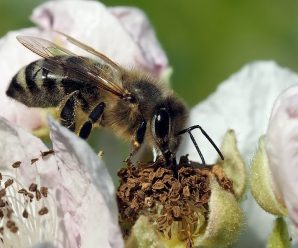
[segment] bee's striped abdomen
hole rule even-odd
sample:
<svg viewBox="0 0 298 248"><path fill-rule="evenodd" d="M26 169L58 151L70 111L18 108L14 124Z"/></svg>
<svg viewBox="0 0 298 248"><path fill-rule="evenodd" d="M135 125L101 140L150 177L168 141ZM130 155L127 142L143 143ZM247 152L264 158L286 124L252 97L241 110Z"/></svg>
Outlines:
<svg viewBox="0 0 298 248"><path fill-rule="evenodd" d="M53 73L47 69L43 65L47 62L43 59L36 61L24 67L14 76L7 90L6 94L11 97L21 102L30 107L57 107L65 95L64 86L63 88L62 81L66 79L62 68L57 73Z"/></svg>

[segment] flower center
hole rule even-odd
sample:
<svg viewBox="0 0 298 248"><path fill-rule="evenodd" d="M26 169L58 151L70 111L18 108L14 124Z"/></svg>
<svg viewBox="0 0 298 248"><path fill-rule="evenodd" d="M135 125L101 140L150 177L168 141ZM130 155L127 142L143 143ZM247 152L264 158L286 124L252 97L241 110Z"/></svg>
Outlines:
<svg viewBox="0 0 298 248"><path fill-rule="evenodd" d="M34 182L27 188L18 181L17 174L18 167L22 164L19 160L12 165L15 170L15 175L1 174L0 172L0 245L2 248L1 243L6 247L29 247L39 243L49 241L53 243L56 239L57 221L56 205L54 200L48 192L48 188L39 185L40 178L37 175L36 182Z"/></svg>
<svg viewBox="0 0 298 248"><path fill-rule="evenodd" d="M209 199L211 194L210 183L211 176L215 176L220 186L228 191L233 192L233 186L231 181L225 177L225 176L216 165L212 166L199 167L189 161L186 155L180 159L179 166L175 174L172 168L165 168L165 166L146 165L134 166L129 166L126 168L122 168L118 174L121 180L117 193L117 197L120 214L120 224L125 236L129 235L130 230L133 225L140 215L145 215L161 236L167 240L176 239L187 242L188 247L192 247L192 243L193 237L200 235L204 230L208 222L209 206Z"/></svg>

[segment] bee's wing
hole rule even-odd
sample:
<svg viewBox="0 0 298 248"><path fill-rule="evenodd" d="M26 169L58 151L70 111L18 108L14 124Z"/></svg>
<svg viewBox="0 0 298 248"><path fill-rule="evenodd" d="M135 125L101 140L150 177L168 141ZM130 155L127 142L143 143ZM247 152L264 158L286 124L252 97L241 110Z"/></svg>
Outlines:
<svg viewBox="0 0 298 248"><path fill-rule="evenodd" d="M123 89L120 78L112 77L107 69L104 69L104 64L96 63L89 59L81 56L79 56L64 48L59 46L54 43L44 39L30 36L18 36L17 38L19 42L32 51L42 57L48 60L44 65L48 68L45 68L55 73L55 68L57 68L57 71L61 71L61 68L66 71L75 73L76 77L81 77L81 81L87 81L95 85L100 88L110 92L122 98L129 93ZM113 68L114 73L118 72L119 76L121 68L119 66L117 69ZM65 60L65 56L73 56L74 59ZM110 67L113 66L110 64L105 64Z"/></svg>
<svg viewBox="0 0 298 248"><path fill-rule="evenodd" d="M121 70L121 67L116 63L105 55L91 47L83 43L68 35L59 31L54 31L65 37L68 41L82 49L94 55L99 58L107 64L111 66L115 69L117 70Z"/></svg>

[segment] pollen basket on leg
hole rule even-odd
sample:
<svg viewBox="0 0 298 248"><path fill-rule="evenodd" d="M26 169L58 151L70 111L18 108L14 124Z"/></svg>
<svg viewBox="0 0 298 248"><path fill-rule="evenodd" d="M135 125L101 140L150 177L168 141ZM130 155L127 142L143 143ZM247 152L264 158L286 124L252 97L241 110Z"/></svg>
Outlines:
<svg viewBox="0 0 298 248"><path fill-rule="evenodd" d="M55 243L57 234L56 235L57 223L57 213L55 201L48 192L48 189L38 183L39 179L38 178L27 187L21 184L17 178L18 168L14 166L15 162L12 166L15 170L15 175L9 175L1 174L0 181L0 247L30 247L42 242L50 242ZM27 165L20 164L20 166L25 166Z"/></svg>

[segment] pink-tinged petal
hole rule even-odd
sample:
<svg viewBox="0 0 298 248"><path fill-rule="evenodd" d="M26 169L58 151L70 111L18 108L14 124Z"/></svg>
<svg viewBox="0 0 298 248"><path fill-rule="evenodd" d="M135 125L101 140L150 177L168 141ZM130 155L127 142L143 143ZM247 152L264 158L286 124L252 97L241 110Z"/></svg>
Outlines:
<svg viewBox="0 0 298 248"><path fill-rule="evenodd" d="M18 127L12 127L9 122L4 119L0 116L0 148L1 152L0 161L0 170L9 172L13 173L14 169L10 166L16 161L22 161L23 166L18 169L20 174L19 181L28 187L33 181L34 183L37 173L35 166L31 166L31 159L41 157L40 151L45 151L49 149L43 144L41 140L23 130L22 128ZM50 157L46 159L40 159L36 163L39 169L43 170L41 177L42 177L43 185L49 187L54 184L57 183L55 179L58 174L56 173L58 172L56 164L55 159Z"/></svg>
<svg viewBox="0 0 298 248"><path fill-rule="evenodd" d="M273 62L256 62L246 66L218 86L217 90L204 101L196 106L191 111L190 120L188 125L201 125L215 142L218 146L226 130L230 128L234 129L237 137L239 149L247 165L249 164L255 150L259 137L266 132L271 110L274 102L278 95L285 89L291 85L298 84L298 75L287 69L280 67ZM258 247L263 246L266 239L271 230L272 222L273 218L262 210L256 203L250 195L244 204L247 218L247 228L244 235L247 239L243 238L239 240L239 247L246 247L245 242L249 241L250 246ZM206 163L212 163L218 156L210 144L199 131L193 133L205 157ZM189 137L185 136L181 151L182 154L189 153L192 160L201 161Z"/></svg>
<svg viewBox="0 0 298 248"><path fill-rule="evenodd" d="M112 14L103 4L95 1L59 1L57 2L48 2L35 9L31 18L37 25L46 30L57 30L63 32L100 51L118 63L128 68L134 67L146 69L154 73L161 72L161 69L165 68L167 62L164 54L161 50L151 28L143 16L134 9L133 14L135 19L134 25L136 31L136 35L132 35L132 31L126 23ZM74 49L82 54L87 55L84 52ZM130 17L127 21L131 23ZM151 56L148 54L155 52Z"/></svg>
<svg viewBox="0 0 298 248"><path fill-rule="evenodd" d="M60 225L56 226L58 217L54 197L53 185L56 186L60 180L57 164L55 158L50 156L46 158L42 158L41 151L47 151L48 149L40 140L20 127L15 126L11 126L9 122L0 116L0 147L1 151L0 162L0 171L3 177L13 179L15 185L7 193L7 200L14 211L12 217L15 221L19 229L16 237L11 236L6 241L10 247L21 247L17 244L20 242L26 247L32 243L49 241L57 244L56 239L56 232L65 237L64 229ZM48 187L48 198L38 201L34 200L26 203L27 199L17 192L22 188L28 189L33 182L39 186ZM38 209L44 206L50 211L42 218L38 213ZM21 218L25 205L27 207L29 219ZM17 161L21 162L20 167L16 169L11 166ZM36 159L34 163L32 165L32 159ZM61 241L61 247L65 247ZM11 242L15 245L10 246ZM41 169L44 172L40 173Z"/></svg>
<svg viewBox="0 0 298 248"><path fill-rule="evenodd" d="M117 217L117 208L114 196L114 187L111 179L104 165L86 143L68 130L51 121L51 125L53 142L54 153L45 157L41 157L41 151L48 151L48 148L37 138L20 128L10 126L9 122L0 117L0 148L2 151L0 158L0 169L2 173L17 176L20 183L27 187L33 182L39 182L40 186L46 186L49 190L49 194L56 204L50 206L52 218L51 221L57 224L57 219L59 218L55 239L51 236L53 243L59 247L80 247L84 248L93 247L123 247L122 235L118 226ZM22 162L17 172L10 166L16 161ZM49 237L41 235L41 241L46 241ZM46 230L50 230L56 226L47 226ZM30 160L34 158L39 158L32 164ZM59 212L58 216L54 213ZM45 230L42 228L41 233Z"/></svg>
<svg viewBox="0 0 298 248"><path fill-rule="evenodd" d="M298 227L298 86L293 86L280 95L276 101L271 116L267 133L266 145L270 168L272 175L277 197L283 200L289 212L289 215L296 227Z"/></svg>
<svg viewBox="0 0 298 248"><path fill-rule="evenodd" d="M139 47L149 66L151 66L153 71L159 73L166 69L168 66L168 60L157 39L154 31L147 17L143 11L137 8L129 7L113 7L107 9L115 16L116 16L120 23L132 38Z"/></svg>
<svg viewBox="0 0 298 248"><path fill-rule="evenodd" d="M61 177L61 183L57 189L60 196L59 204L64 215L64 224L67 231L68 238L71 242L70 247L96 247L100 244L103 247L122 247L123 243L121 234L117 220L117 207L114 195L114 186L111 178L108 173L102 160L101 161L84 140L82 140L65 128L50 120L51 138L53 142L53 148L58 151L56 155L57 162L60 169Z"/></svg>

